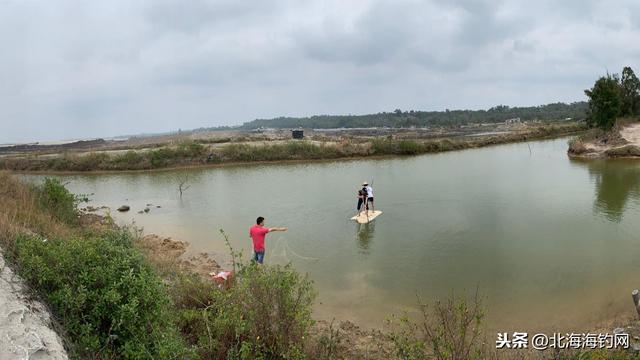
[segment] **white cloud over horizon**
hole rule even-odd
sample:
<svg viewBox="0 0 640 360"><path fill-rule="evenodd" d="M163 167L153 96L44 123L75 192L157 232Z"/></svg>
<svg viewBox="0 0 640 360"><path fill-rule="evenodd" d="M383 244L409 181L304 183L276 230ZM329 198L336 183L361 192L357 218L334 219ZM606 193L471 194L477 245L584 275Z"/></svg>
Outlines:
<svg viewBox="0 0 640 360"><path fill-rule="evenodd" d="M0 143L73 138L100 137L236 124L260 118L322 114L362 114L401 109L429 110L489 108L498 104L524 106L584 100L583 90L604 72L619 72L626 64L636 68L640 57L640 4L634 1L528 1L440 0L418 1L271 1L247 2L228 0L101 2L66 1L0 0Z"/></svg>

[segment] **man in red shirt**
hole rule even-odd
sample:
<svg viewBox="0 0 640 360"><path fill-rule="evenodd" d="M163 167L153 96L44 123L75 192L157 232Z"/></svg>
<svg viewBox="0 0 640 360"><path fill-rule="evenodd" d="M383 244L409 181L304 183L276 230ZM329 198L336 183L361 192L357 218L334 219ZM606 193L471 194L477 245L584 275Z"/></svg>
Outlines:
<svg viewBox="0 0 640 360"><path fill-rule="evenodd" d="M261 264L263 263L265 251L265 245L264 243L266 234L273 231L287 231L287 227L282 227L268 228L264 227L264 217L257 217L256 224L251 227L249 231L249 234L253 241L254 256L253 260Z"/></svg>

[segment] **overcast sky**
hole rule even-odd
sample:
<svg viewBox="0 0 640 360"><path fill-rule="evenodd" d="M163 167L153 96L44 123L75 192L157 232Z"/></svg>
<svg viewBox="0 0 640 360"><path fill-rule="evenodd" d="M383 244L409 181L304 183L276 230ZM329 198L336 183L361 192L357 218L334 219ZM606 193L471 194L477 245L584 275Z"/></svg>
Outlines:
<svg viewBox="0 0 640 360"><path fill-rule="evenodd" d="M401 110L484 109L499 104L515 106L584 100L583 90L606 71L619 72L624 65L640 68L640 1L571 0L501 1L463 0L395 1L236 1L100 1L0 0L0 143L110 136L236 124L259 118L321 114L359 114Z"/></svg>

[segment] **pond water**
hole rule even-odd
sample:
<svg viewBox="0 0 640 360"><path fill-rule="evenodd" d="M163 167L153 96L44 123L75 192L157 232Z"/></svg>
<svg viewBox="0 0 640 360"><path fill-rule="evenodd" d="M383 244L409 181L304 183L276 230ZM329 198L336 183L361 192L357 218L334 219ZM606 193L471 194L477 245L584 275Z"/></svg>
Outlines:
<svg viewBox="0 0 640 360"><path fill-rule="evenodd" d="M566 157L567 138L403 158L242 166L145 173L102 174L62 176L74 193L92 194L91 205L115 208L126 203L133 209L124 215L113 210L112 215L122 223L134 223L150 232L191 242L191 253L209 252L223 263L229 258L218 228L230 234L232 245L250 257L251 247L247 232L257 216L265 216L268 226L289 226L289 232L268 234L266 263L292 263L299 271L308 273L319 292L315 315L320 318L349 319L366 326L379 327L389 315L416 308L418 295L425 302L446 298L452 293L470 295L478 289L484 302L490 327L504 331L531 331L538 330L583 331L603 320L633 312L629 292L639 286L640 212L639 201L640 161L572 161ZM373 181L377 209L384 211L373 223L360 225L348 219L355 214L356 192L363 180ZM188 173L189 185L182 198L178 195L178 179ZM149 214L138 214L148 203L153 205Z"/></svg>

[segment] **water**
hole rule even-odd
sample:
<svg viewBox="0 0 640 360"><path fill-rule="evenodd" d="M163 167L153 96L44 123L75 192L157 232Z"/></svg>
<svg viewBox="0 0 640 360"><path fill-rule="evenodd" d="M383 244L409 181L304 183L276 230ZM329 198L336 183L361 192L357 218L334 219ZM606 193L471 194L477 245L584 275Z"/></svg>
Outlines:
<svg viewBox="0 0 640 360"><path fill-rule="evenodd" d="M504 331L586 331L601 321L633 312L629 291L640 286L638 277L640 242L639 202L640 161L571 161L566 157L567 138L405 158L296 164L261 165L160 172L63 176L70 189L77 193L92 194L92 205L106 205L114 209L125 203L133 209L127 214L112 213L120 222L140 225L147 231L191 242L191 253L207 252L226 262L226 249L217 229L223 228L231 237L233 246L250 256L248 229L259 215L266 217L267 226L289 226L289 232L268 234L266 263L293 263L298 270L309 273L319 291L315 316L325 318L349 319L366 326L379 327L390 314L413 309L419 297L426 302L456 294L473 294L477 288L483 297L490 327ZM363 180L373 181L377 208L385 212L371 224L359 225L347 219L355 213L356 191ZM181 200L178 193L178 176L187 173L191 184ZM148 203L162 206L146 214L137 214Z"/></svg>

